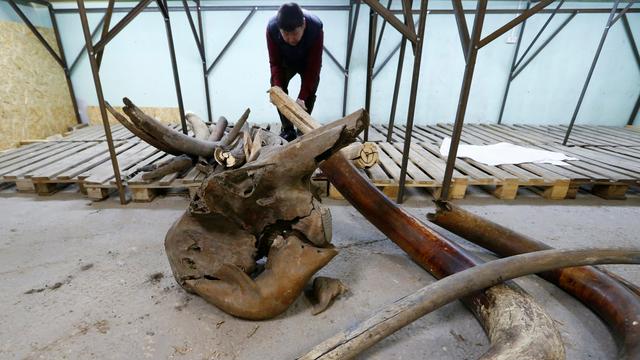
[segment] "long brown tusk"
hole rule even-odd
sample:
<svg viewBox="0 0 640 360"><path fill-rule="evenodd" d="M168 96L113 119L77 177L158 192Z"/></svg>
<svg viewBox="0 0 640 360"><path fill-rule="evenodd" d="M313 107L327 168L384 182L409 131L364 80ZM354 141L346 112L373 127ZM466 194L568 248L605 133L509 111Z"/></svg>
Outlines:
<svg viewBox="0 0 640 360"><path fill-rule="evenodd" d="M619 345L619 358L634 359L640 359L640 299L623 285L615 281L595 268L589 267L582 267L556 270L538 274L543 278L555 284L578 299L598 315L609 325ZM439 202L437 212L428 216L429 220L444 228L501 256L509 256L542 250L551 249L548 245L525 236L500 225L484 219L447 202Z"/></svg>
<svg viewBox="0 0 640 360"><path fill-rule="evenodd" d="M438 279L474 266L481 262L467 254L462 248L442 236L400 208L383 194L348 161L340 154L335 154L318 165L328 179L351 204L375 226L409 255L411 259ZM517 342L531 334L520 334L501 322L497 324L487 321L491 313L502 311L498 303L491 300L491 296L486 291L476 293L461 300L469 308L482 323L487 333L499 333L505 336L491 337L492 347L488 353L496 353L497 349L511 351L509 342ZM288 119L304 132L304 127L316 128L318 123L305 113L278 87L271 87L270 92L271 101L281 110L285 109L290 112L298 111ZM549 343L549 339L539 335L535 339L540 345ZM555 331L552 336L561 344L559 332ZM531 315L526 311L520 311L519 317ZM552 353L559 349L547 349ZM539 317L533 321L544 321ZM543 326L554 326L548 322Z"/></svg>
<svg viewBox="0 0 640 360"><path fill-rule="evenodd" d="M132 123L125 117L112 107L109 103L105 101L105 106L108 111L126 128L135 135L150 145L160 150L168 153L174 155L180 155L180 152L157 140L147 133L142 129L139 129L136 125Z"/></svg>
<svg viewBox="0 0 640 360"><path fill-rule="evenodd" d="M356 326L342 332L325 341L300 358L304 360L319 359L350 359L406 325L450 302L484 288L492 286L513 278L564 267L600 264L640 264L640 249L566 249L564 250L547 250L518 255L485 263L449 276L425 287L412 294L402 298L387 306Z"/></svg>
<svg viewBox="0 0 640 360"><path fill-rule="evenodd" d="M157 140L164 142L169 146L185 154L196 156L210 157L213 155L215 148L219 146L217 143L196 139L188 136L172 129L162 124L153 118L147 115L132 103L127 97L122 100L125 104L124 111L133 121L138 121L141 128L151 135Z"/></svg>

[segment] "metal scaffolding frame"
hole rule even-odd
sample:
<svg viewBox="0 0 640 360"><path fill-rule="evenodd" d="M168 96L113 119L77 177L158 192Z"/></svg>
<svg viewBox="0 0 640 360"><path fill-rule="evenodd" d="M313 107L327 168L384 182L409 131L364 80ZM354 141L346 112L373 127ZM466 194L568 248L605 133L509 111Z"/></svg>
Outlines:
<svg viewBox="0 0 640 360"><path fill-rule="evenodd" d="M412 8L413 0L401 0L401 10L392 10L392 0L385 6L376 0L349 0L349 5L324 5L304 6L310 10L325 10L348 11L346 60L343 66L325 46L324 51L343 74L344 78L342 113L346 114L350 66L361 4L364 3L370 7L365 96L365 107L369 111L371 107L371 93L374 79L399 50L399 56L388 128L387 140L391 142L407 40L411 45L414 59L397 202L403 202L417 96L422 52L427 15L454 15L457 25L466 65L463 76L449 154L440 199L448 198L457 151L467 106L478 50L522 23L497 122L501 122L510 83L578 13L605 13L609 10L601 8L561 9L565 0L561 0L554 10L544 9L555 0L527 1L527 9L487 9L488 0L478 0L476 10L463 9L462 0L452 0L452 9L427 10L429 0L421 0L418 10ZM64 70L76 115L79 122L79 117L70 75L84 52L88 54L115 177L121 203L125 204L126 200L107 116L99 71L105 46L141 12L161 12L164 19L183 133L187 132L179 77L169 14L176 11L185 11L201 59L209 122L212 116L208 76L257 11L276 11L278 6L201 6L201 0L193 0L196 6L190 6L186 0L182 0L182 6L169 6L167 0L156 0L157 7L147 7L152 0L142 0L133 7L114 7L115 0L110 0L106 8L85 8L83 0L77 0L78 9L54 9L48 0L8 0L16 12L30 28ZM211 64L207 64L202 18L202 11L248 11L246 17ZM54 14L79 13L85 39L85 45L74 59L71 68L67 66ZM565 143L569 136L609 29L617 21L621 18L637 63L640 69L640 55L625 15L630 12L640 12L638 8L632 8L633 0L623 9L618 8L619 0L615 0L602 37L566 135ZM17 6L14 1L27 1L48 7L60 51L60 57L55 53ZM550 17L522 55L518 57L526 19L537 13L551 13ZM376 63L382 39L387 23L402 35L401 40L376 69ZM483 23L486 14L517 14L515 18L486 37L481 38ZM524 59L549 23L556 14L569 14L568 18L525 60ZM105 13L98 25L90 32L87 17L87 13ZM126 12L125 16L114 26L110 28L112 13ZM470 35L464 14L476 14ZM640 107L640 94L628 122L631 125ZM101 28L101 39L94 44L93 39ZM379 33L376 26L380 16L383 20ZM192 14L196 10L197 18L197 29ZM368 128L364 135L368 140ZM395 15L402 15L402 21Z"/></svg>
<svg viewBox="0 0 640 360"><path fill-rule="evenodd" d="M487 0L478 0L472 33L470 37L464 30L465 26L461 6L454 6L454 10L458 13L456 19L460 33L461 42L464 48L468 38L468 43L465 68L461 91L452 136L451 146L449 151L440 199L448 199L454 166L466 111L478 50L519 24L524 22L529 17L539 12L552 3L555 0L543 0L538 2L532 8L529 1L526 9L518 16L486 37L481 39L481 34L485 15L487 11ZM568 139L591 76L610 26L630 10L635 1L630 1L624 9L618 10L619 0L615 0L595 57L585 83L578 103L564 140L564 145ZM523 30L521 30L511 69L510 78L512 78L516 67L519 62L515 61ZM561 1L550 17L557 13L563 1ZM454 3L461 0L452 0ZM539 33L534 40L538 39ZM569 11L578 11L574 9Z"/></svg>

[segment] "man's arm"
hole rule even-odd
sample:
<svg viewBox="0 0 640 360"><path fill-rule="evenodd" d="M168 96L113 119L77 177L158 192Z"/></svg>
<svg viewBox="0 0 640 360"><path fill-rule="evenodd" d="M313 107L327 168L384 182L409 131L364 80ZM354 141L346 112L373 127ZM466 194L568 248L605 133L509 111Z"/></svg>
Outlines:
<svg viewBox="0 0 640 360"><path fill-rule="evenodd" d="M271 73L271 86L277 86L282 87L282 82L281 57L280 50L275 42L271 37L267 28L266 36L267 38L267 44L269 56L269 60Z"/></svg>
<svg viewBox="0 0 640 360"><path fill-rule="evenodd" d="M313 93L317 86L319 81L319 76L322 63L323 45L323 31L321 30L315 42L310 49L307 65L305 70L301 77L302 77L301 87L298 99L305 101Z"/></svg>

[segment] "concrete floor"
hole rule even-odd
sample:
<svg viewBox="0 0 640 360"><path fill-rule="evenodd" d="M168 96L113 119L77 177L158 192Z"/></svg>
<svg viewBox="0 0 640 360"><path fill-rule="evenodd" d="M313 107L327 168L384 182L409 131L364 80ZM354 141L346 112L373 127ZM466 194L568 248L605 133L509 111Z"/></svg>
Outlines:
<svg viewBox="0 0 640 360"><path fill-rule="evenodd" d="M284 315L270 321L256 322L239 320L227 315L199 298L184 292L173 280L163 247L164 236L170 225L187 207L187 198L175 196L160 198L151 203L120 206L115 196L98 203L89 202L71 189L47 198L21 194L9 189L0 192L0 359L292 359L333 334L366 317L380 307L435 281L345 202L327 201L333 214L334 243L341 252L320 274L341 278L351 290L327 311L315 317L310 314L310 305L302 295ZM638 246L640 196L632 193L626 201L604 201L587 194L580 194L577 200L548 201L532 194L521 194L517 201L501 202L481 192L457 203L470 210L556 247L615 246ZM439 309L393 335L364 354L363 359L475 359L487 349L488 342L476 319L457 301ZM616 348L607 329L598 318L576 301L551 285L533 276L517 280L555 318L566 345L567 359L615 359ZM413 194L404 206L422 220L431 207L430 199L423 194ZM610 266L635 283L640 283L640 266ZM489 259L490 255L463 241L464 247Z"/></svg>

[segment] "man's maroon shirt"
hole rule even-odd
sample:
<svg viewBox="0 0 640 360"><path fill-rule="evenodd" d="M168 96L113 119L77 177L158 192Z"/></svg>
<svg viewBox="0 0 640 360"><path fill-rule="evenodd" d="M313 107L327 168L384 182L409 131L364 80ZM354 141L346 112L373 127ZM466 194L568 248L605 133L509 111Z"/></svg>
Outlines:
<svg viewBox="0 0 640 360"><path fill-rule="evenodd" d="M295 46L291 46L285 42L281 34L277 25L277 17L272 18L268 24L266 33L271 73L271 85L283 87L288 81L284 78L285 68L301 75L302 82L300 92L298 96L299 99L306 101L308 97L314 93L317 88L322 61L323 43L323 25L319 18L310 13L303 11L304 16L306 20L306 27L303 35L299 43Z"/></svg>

